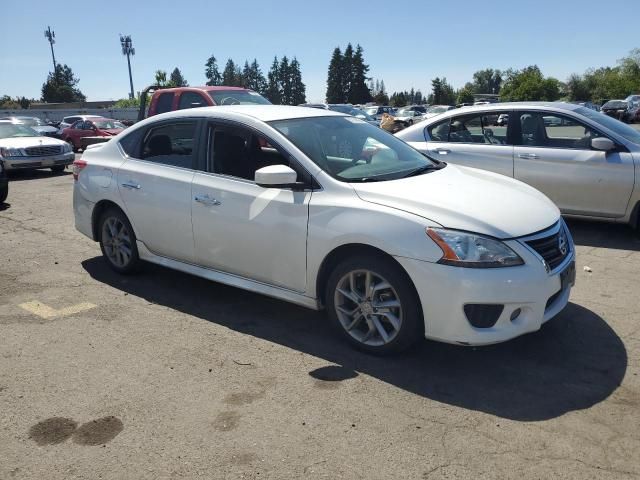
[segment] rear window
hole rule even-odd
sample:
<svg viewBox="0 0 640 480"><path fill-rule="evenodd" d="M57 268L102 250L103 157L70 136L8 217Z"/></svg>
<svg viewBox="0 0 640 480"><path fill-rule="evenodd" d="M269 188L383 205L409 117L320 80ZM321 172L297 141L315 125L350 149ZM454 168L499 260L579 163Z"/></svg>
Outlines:
<svg viewBox="0 0 640 480"><path fill-rule="evenodd" d="M216 105L228 105L251 104L255 104L268 105L272 103L256 92L248 90L217 90L208 92Z"/></svg>
<svg viewBox="0 0 640 480"><path fill-rule="evenodd" d="M157 100L156 105L156 113L158 114L168 112L172 110L172 106L174 94L171 92L166 92L160 94Z"/></svg>

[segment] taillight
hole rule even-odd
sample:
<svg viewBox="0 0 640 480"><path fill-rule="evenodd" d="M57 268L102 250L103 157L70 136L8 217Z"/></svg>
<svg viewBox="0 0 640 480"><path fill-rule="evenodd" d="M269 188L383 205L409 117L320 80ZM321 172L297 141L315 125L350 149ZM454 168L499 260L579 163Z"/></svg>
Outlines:
<svg viewBox="0 0 640 480"><path fill-rule="evenodd" d="M73 163L73 175L74 181L77 181L80 173L87 165L86 161L82 159L75 159Z"/></svg>

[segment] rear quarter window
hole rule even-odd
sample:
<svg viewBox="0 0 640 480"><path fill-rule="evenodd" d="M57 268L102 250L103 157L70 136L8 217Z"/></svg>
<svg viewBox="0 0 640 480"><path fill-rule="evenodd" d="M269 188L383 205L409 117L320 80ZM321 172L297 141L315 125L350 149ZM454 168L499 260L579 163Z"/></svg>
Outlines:
<svg viewBox="0 0 640 480"><path fill-rule="evenodd" d="M128 156L135 158L140 158L141 146L141 142L143 135L145 129L140 128L133 131L128 134L119 142L121 147Z"/></svg>
<svg viewBox="0 0 640 480"><path fill-rule="evenodd" d="M156 102L156 109L155 113L158 114L168 112L172 110L172 107L174 95L172 92L166 92L160 94Z"/></svg>

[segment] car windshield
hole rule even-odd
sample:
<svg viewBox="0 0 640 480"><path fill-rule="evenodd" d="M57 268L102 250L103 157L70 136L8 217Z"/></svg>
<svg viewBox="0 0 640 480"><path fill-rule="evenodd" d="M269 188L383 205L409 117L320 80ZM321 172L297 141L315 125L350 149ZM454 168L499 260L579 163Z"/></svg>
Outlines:
<svg viewBox="0 0 640 480"><path fill-rule="evenodd" d="M393 180L405 177L414 173L436 169L443 165L421 154L402 141L385 131L357 118L340 116L327 116L280 120L269 123L285 136L321 168L337 180L348 182L360 182Z"/></svg>
<svg viewBox="0 0 640 480"><path fill-rule="evenodd" d="M335 111L336 111L367 120L375 120L371 116L364 111L360 109L347 105L331 105L329 109Z"/></svg>
<svg viewBox="0 0 640 480"><path fill-rule="evenodd" d="M7 123L5 124L0 124L0 138L32 137L40 136L40 134L28 126L20 124L11 124Z"/></svg>
<svg viewBox="0 0 640 480"><path fill-rule="evenodd" d="M43 126L46 124L39 119L40 118L30 117L17 117L17 121L21 124L29 126Z"/></svg>
<svg viewBox="0 0 640 480"><path fill-rule="evenodd" d="M433 106L428 109L428 113L442 113L448 111L448 107L446 106Z"/></svg>
<svg viewBox="0 0 640 480"><path fill-rule="evenodd" d="M96 121L93 121L93 122L97 128L102 129L122 129L126 128L125 125L118 121L112 120L100 120Z"/></svg>
<svg viewBox="0 0 640 480"><path fill-rule="evenodd" d="M579 107L574 111L600 124L629 141L637 145L640 145L640 131L639 131L620 121L600 112L584 107Z"/></svg>
<svg viewBox="0 0 640 480"><path fill-rule="evenodd" d="M376 115L378 111L378 108L376 107L370 107L372 108L368 108L365 110L367 114L372 115Z"/></svg>
<svg viewBox="0 0 640 480"><path fill-rule="evenodd" d="M257 104L268 105L272 103L256 92L247 90L217 90L208 92L211 97L214 101L216 105L228 105L251 104Z"/></svg>
<svg viewBox="0 0 640 480"><path fill-rule="evenodd" d="M610 101L606 103L605 103L602 108L616 108L623 109L627 108L627 102L623 101Z"/></svg>

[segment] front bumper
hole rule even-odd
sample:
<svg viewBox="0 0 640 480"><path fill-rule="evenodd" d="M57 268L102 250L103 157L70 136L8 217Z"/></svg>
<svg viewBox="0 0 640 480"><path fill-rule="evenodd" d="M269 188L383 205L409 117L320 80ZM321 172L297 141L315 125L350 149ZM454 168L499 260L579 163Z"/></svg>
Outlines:
<svg viewBox="0 0 640 480"><path fill-rule="evenodd" d="M440 341L468 345L485 345L503 342L524 334L539 330L544 323L558 314L568 302L572 285L562 286L561 273L575 262L575 250L570 240L571 249L560 265L550 272L537 254L522 242L512 240L504 242L524 259L525 264L521 266L489 269L478 269L455 267L400 257L395 257L412 279L419 295L425 323L425 337ZM504 305L494 326L486 328L477 328L472 326L465 313L464 307L469 304ZM520 313L514 320L510 319L518 309Z"/></svg>
<svg viewBox="0 0 640 480"><path fill-rule="evenodd" d="M38 157L10 157L3 159L5 169L8 171L24 169L29 169L50 168L56 166L63 165L65 166L73 163L75 156L73 152L66 153L52 156Z"/></svg>

